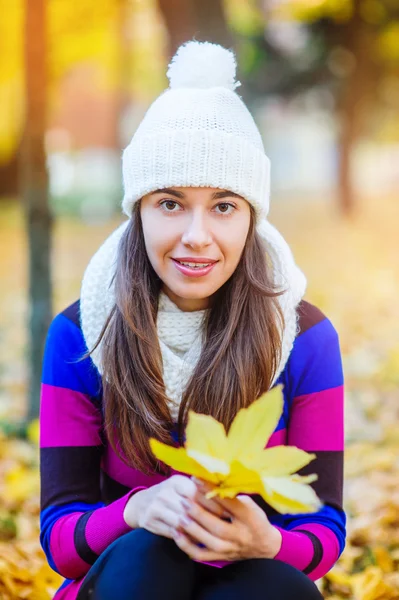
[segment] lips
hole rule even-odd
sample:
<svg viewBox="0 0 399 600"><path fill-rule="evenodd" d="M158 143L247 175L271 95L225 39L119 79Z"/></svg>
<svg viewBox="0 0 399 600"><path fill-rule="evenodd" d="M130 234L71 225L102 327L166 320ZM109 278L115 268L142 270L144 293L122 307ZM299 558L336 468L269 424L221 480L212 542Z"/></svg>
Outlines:
<svg viewBox="0 0 399 600"><path fill-rule="evenodd" d="M173 260L175 260L183 264L206 264L206 265L215 263L217 260L209 258L199 257L180 257L178 258L173 258Z"/></svg>
<svg viewBox="0 0 399 600"><path fill-rule="evenodd" d="M172 259L173 263L179 272L186 276L191 277L201 277L207 275L213 268L218 261L214 261L210 263L197 262L188 262L185 264L176 259Z"/></svg>

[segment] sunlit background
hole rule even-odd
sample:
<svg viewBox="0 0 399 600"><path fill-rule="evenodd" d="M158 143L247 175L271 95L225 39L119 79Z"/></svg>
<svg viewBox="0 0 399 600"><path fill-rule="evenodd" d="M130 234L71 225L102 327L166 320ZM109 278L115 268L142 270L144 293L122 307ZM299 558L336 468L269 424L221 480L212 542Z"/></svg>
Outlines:
<svg viewBox="0 0 399 600"><path fill-rule="evenodd" d="M399 257L399 0L79 0L0 0L0 432L0 599L11 600L22 598L48 600L60 581L46 565L38 541L39 494L37 436L41 355L50 318L79 297L82 274L93 252L122 219L121 155L150 102L167 86L166 66L179 44L190 39L214 41L235 49L239 63L240 93L254 115L272 164L272 206L270 219L286 237L308 279L307 299L323 310L339 331L346 378L346 471L345 504L349 518L348 545L336 568L319 583L326 598L365 600L399 599L399 275L396 267Z"/></svg>

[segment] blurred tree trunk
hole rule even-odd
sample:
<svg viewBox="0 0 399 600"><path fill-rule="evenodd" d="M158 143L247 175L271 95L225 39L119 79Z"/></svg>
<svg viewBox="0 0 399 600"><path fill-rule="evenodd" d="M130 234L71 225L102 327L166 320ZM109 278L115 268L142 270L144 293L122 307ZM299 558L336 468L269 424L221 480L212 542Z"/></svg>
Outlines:
<svg viewBox="0 0 399 600"><path fill-rule="evenodd" d="M369 48L375 46L375 39L361 16L361 0L353 0L353 16L342 29L342 45L354 59L354 66L353 70L344 82L337 99L337 115L340 126L339 141L339 168L338 199L341 212L347 216L352 215L356 207L356 201L354 188L352 164L356 145L360 138L364 123L364 108L374 94L375 68Z"/></svg>
<svg viewBox="0 0 399 600"><path fill-rule="evenodd" d="M5 164L0 164L0 202L5 199L16 198L18 191L18 180L19 158L18 151L13 156L10 161Z"/></svg>
<svg viewBox="0 0 399 600"><path fill-rule="evenodd" d="M52 292L50 270L50 259L52 220L49 206L48 191L48 179L44 141L46 125L47 92L46 47L46 0L25 0L25 80L26 102L26 123L22 147L20 184L24 204L29 253L29 300L30 312L29 335L29 397L28 420L37 417L39 413L42 360L45 340L52 314L51 298Z"/></svg>
<svg viewBox="0 0 399 600"><path fill-rule="evenodd" d="M233 37L228 28L225 17L222 0L157 0L162 13L170 36L169 55L172 56L180 45L185 42L194 38L199 41L208 41L218 43L227 47L233 47Z"/></svg>

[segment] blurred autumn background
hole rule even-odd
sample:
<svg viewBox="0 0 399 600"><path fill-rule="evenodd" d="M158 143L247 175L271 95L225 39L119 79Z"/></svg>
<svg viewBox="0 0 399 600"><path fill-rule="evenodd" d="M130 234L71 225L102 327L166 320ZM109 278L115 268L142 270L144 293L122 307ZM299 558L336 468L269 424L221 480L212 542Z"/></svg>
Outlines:
<svg viewBox="0 0 399 600"><path fill-rule="evenodd" d="M166 64L180 43L192 38L218 42L234 49L238 53L240 92L255 116L272 162L272 221L284 233L309 281L307 297L329 316L340 333L346 379L346 471L345 504L348 515L348 545L338 564L319 584L327 599L383 600L399 598L399 277L395 269L399 254L399 0L53 0L0 0L0 397L0 599L49 600L62 579L47 566L39 544L38 416L41 362L45 335L52 316L78 298L83 270L98 245L121 220L121 155L150 101L166 87Z"/></svg>

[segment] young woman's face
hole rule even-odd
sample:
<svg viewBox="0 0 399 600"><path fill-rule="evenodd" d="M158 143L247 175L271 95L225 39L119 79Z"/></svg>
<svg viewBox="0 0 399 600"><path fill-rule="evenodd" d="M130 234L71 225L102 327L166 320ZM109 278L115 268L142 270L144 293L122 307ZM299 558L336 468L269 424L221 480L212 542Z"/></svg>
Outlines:
<svg viewBox="0 0 399 600"><path fill-rule="evenodd" d="M240 196L231 192L215 188L174 187L155 191L143 197L141 204L141 216L147 253L154 270L163 282L163 290L180 309L187 311L199 310L207 307L211 296L228 280L235 270L239 262L249 230L251 214L248 202ZM197 261L210 266L198 268L198 264L184 266L182 262L196 263Z"/></svg>

